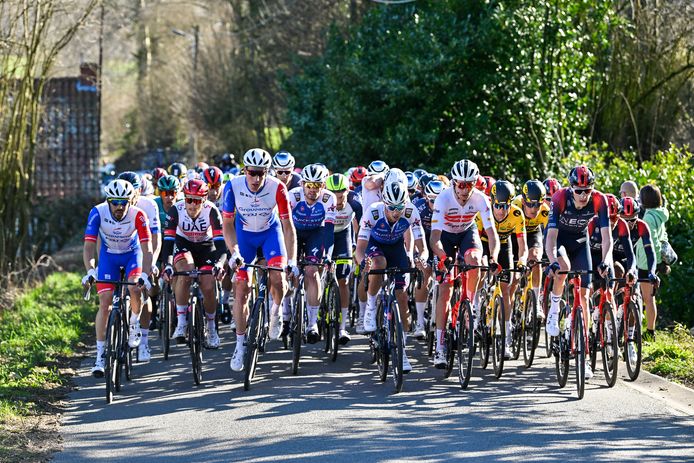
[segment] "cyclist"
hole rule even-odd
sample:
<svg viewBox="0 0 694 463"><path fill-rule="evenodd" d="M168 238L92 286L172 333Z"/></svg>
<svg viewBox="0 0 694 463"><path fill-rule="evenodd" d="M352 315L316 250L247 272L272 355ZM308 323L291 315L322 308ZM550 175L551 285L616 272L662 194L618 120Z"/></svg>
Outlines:
<svg viewBox="0 0 694 463"><path fill-rule="evenodd" d="M326 252L333 246L336 198L332 192L325 190L326 180L328 176L328 171L324 166L317 164L309 164L301 171L302 185L289 191L290 205L292 209L292 218L296 229L297 239L297 256L303 256L308 263L315 264L322 262ZM316 343L319 339L317 324L317 318L321 296L320 273L315 265L306 266L305 277L308 322L307 343ZM270 335L273 339L279 337L279 314L271 314Z"/></svg>
<svg viewBox="0 0 694 463"><path fill-rule="evenodd" d="M87 273L81 281L85 287L95 280L111 280L115 281L119 279L120 267L124 267L128 281L139 283L129 287L131 310L129 328L129 345L134 348L139 346L141 341L140 322L141 305L140 288L144 285L148 290L151 286L147 273L141 270L151 268L152 261L151 236L147 216L142 210L131 204L136 192L128 181L117 179L110 182L105 188L106 201L92 208L88 218L84 239L83 260ZM99 308L95 321L97 354L94 366L91 371L95 377L104 377L105 359L106 328L115 285L108 283L97 283L97 290L99 297ZM97 237L100 237L101 245L98 255L99 265L96 270L96 249Z"/></svg>
<svg viewBox="0 0 694 463"><path fill-rule="evenodd" d="M476 188L482 192L488 197L492 196L491 195L491 190L496 181L493 177L489 176L479 176L477 181Z"/></svg>
<svg viewBox="0 0 694 463"><path fill-rule="evenodd" d="M254 262L260 249L267 260L267 265L280 268L287 266L296 274L296 234L292 219L288 196L285 184L273 177L267 177L272 164L272 156L258 147L247 151L244 155L244 174L233 178L225 184L223 196L223 216L224 238L231 253L231 266L241 263L236 273L234 293L234 310L233 317L236 321L236 346L230 362L231 370L242 371L245 351L245 333L248 314L247 302L250 291L250 282L244 262ZM284 272L269 272L269 286L272 299L272 313L278 313L280 305L287 291L287 280Z"/></svg>
<svg viewBox="0 0 694 463"><path fill-rule="evenodd" d="M336 199L336 207L334 231L334 244L332 254L333 261L337 262L338 260L351 261L353 257L353 235L362 216L362 208L357 196L353 191L348 190L348 180L346 176L341 174L333 174L326 180L326 189L334 194ZM351 272L351 263L338 263L336 273L340 294L341 307L340 344L347 344L351 339L346 329L346 322L349 316L349 289L347 280Z"/></svg>
<svg viewBox="0 0 694 463"><path fill-rule="evenodd" d="M515 236L518 246L516 268L524 268L527 258L527 244L525 236L525 218L521 209L511 203L515 195L515 189L510 182L503 180L497 180L493 185L490 191L493 217L500 244L498 258L499 265L505 269L512 268L514 261L514 252L510 240L510 236ZM512 277L510 273L506 272L500 275L499 281L504 303L504 309L506 341L505 358L510 358L512 343L511 317L512 309L511 298L513 294L511 284ZM480 235L485 256L489 256L488 240L479 214L475 218Z"/></svg>
<svg viewBox="0 0 694 463"><path fill-rule="evenodd" d="M208 191L206 183L199 179L191 179L186 182L183 189L185 200L177 202L167 213L163 253L162 258L166 265L163 276L166 281L170 281L174 271L212 270L214 275L200 275L199 280L207 322L205 339L206 347L213 349L218 348L220 342L215 323L217 305L214 278L221 279L224 275L224 265L226 258L226 248L222 233L222 221L220 212L214 204L207 199ZM187 325L188 300L191 280L189 277L178 277L174 290L178 321L173 336L179 344L184 343Z"/></svg>
<svg viewBox="0 0 694 463"><path fill-rule="evenodd" d="M202 176L205 170L206 170L210 167L207 163L203 161L199 161L196 165L195 169L194 169L196 173L200 176Z"/></svg>
<svg viewBox="0 0 694 463"><path fill-rule="evenodd" d="M545 189L546 196L545 197L545 201L548 206L550 205L553 196L560 188L561 190L561 185L557 179L549 177L543 181L543 185Z"/></svg>
<svg viewBox="0 0 694 463"><path fill-rule="evenodd" d="M367 174L367 169L362 166L356 166L352 171L349 176L350 184L350 189L354 191L357 195L361 195L362 186L362 182L364 178Z"/></svg>
<svg viewBox="0 0 694 463"><path fill-rule="evenodd" d="M619 277L625 276L631 285L637 276L636 266L629 226L625 220L619 216L622 209L620 202L613 194L605 194L613 241L613 256L615 271L615 275ZM598 223L598 217L594 216L590 221L588 225L588 234L590 238L591 257L592 261L601 261L602 237Z"/></svg>
<svg viewBox="0 0 694 463"><path fill-rule="evenodd" d="M572 168L569 177L570 188L559 189L553 196L547 230L545 248L550 264L548 268L550 276L554 278L550 308L547 318L546 331L549 336L559 336L559 307L567 275L558 273L559 270L566 271L571 269L580 270L593 270L588 237L588 224L594 215L598 216L596 227L600 229L602 248L601 263L596 266L601 276L606 277L608 271L612 266L612 238L605 195L594 189L595 176L585 164ZM583 320L588 321L588 294L591 281L591 274L581 275L580 304L583 309ZM585 367L585 379L590 379L593 375L588 358Z"/></svg>
<svg viewBox="0 0 694 463"><path fill-rule="evenodd" d="M175 162L170 165L167 170L168 173L175 176L181 180L185 180L187 172L187 168L184 164L179 162Z"/></svg>
<svg viewBox="0 0 694 463"><path fill-rule="evenodd" d="M489 251L489 264L495 267L493 272L498 273L499 238L493 223L489 199L481 192L474 188L480 171L474 161L462 160L455 163L451 171L452 185L444 190L435 200L430 241L432 251L439 259L438 270L444 270L447 256L451 256L459 262L463 261L469 265L481 265L483 250L477 228L474 224L474 216L479 213L487 235ZM445 368L446 363L443 340L443 332L446 326L452 289L450 275L440 283L436 311L437 315L436 326L436 351L434 363L437 368ZM479 320L479 306L476 293L480 270L469 270L467 282L467 291L472 301L473 310Z"/></svg>
<svg viewBox="0 0 694 463"><path fill-rule="evenodd" d="M413 201L418 198L422 197L421 191L419 189L419 179L411 172L405 172L407 180L408 193L411 201Z"/></svg>
<svg viewBox="0 0 694 463"><path fill-rule="evenodd" d="M155 196L159 195L158 187L157 189L159 179L164 176L168 174L166 170L160 167L158 167L152 170L152 182L155 188Z"/></svg>
<svg viewBox="0 0 694 463"><path fill-rule="evenodd" d="M370 163L367 169L367 175L362 181L362 189L361 194L362 202L362 206L365 211L369 206L377 202L381 201L381 190L385 178L389 171L389 167L384 161L377 160Z"/></svg>
<svg viewBox="0 0 694 463"><path fill-rule="evenodd" d="M159 211L156 201L153 199L142 195L143 179L139 174L131 171L124 171L117 178L127 181L134 187L135 194L131 202L139 208L144 211L147 216L151 235L152 257L152 264L150 268L150 275L156 278L158 274L158 269L156 264L161 248L161 239L160 232L161 228ZM150 349L148 343L148 336L150 324L152 316L152 301L148 297L143 303L140 319L141 327L141 341L138 347L138 352L137 357L140 362L148 362L151 357Z"/></svg>
<svg viewBox="0 0 694 463"><path fill-rule="evenodd" d="M404 234L411 229L419 256L415 264L421 269L428 256L423 240L423 232L419 215L416 208L407 198L407 184L395 181L385 184L383 191L383 200L370 205L363 215L360 225L356 251L357 260L365 271L390 267L408 268L410 263L405 246ZM400 312L405 334L403 350L403 372L409 372L412 368L405 352L406 334L409 330L407 294L404 290L406 285L404 275L400 273L395 276L395 294ZM368 298L364 318L364 328L367 333L377 330L376 317L376 301L382 280L381 275L369 275Z"/></svg>
<svg viewBox="0 0 694 463"><path fill-rule="evenodd" d="M423 196L414 200L413 205L417 208L425 235L425 243L427 247L429 258L427 262L427 266L423 272L423 278L421 286L415 293L415 301L417 316L417 322L413 335L418 339L423 339L425 335L424 315L426 303L428 295L428 286L432 275L433 255L430 248L431 221L435 199L445 188L443 183L438 180L432 180L427 183Z"/></svg>
<svg viewBox="0 0 694 463"><path fill-rule="evenodd" d="M301 176L294 171L295 163L294 157L287 151L282 150L276 153L273 158L272 167L275 177L285 184L287 191L301 186Z"/></svg>
<svg viewBox="0 0 694 463"><path fill-rule="evenodd" d="M215 166L211 166L203 171L202 178L208 186L208 200L212 202L219 209L221 206L223 175L222 170Z"/></svg>

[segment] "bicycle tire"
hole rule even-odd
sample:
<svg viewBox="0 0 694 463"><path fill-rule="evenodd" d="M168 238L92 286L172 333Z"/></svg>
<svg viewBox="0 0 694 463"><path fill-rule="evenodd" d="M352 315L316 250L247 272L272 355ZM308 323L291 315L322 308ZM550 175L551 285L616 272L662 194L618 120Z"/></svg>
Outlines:
<svg viewBox="0 0 694 463"><path fill-rule="evenodd" d="M132 350L129 345L129 316L131 315L130 310L129 297L123 288L123 294L121 298L121 308L120 312L122 316L121 324L123 333L120 345L120 354L122 359L125 381L132 381ZM120 391L120 387L122 386L122 379L118 383L117 391Z"/></svg>
<svg viewBox="0 0 694 463"><path fill-rule="evenodd" d="M500 296L495 296L492 314L492 340L491 344L493 365L495 378L499 379L503 373L505 350L505 326L504 305Z"/></svg>
<svg viewBox="0 0 694 463"><path fill-rule="evenodd" d="M391 362L393 373L393 379L396 393L402 392L404 377L403 366L404 344L404 332L399 310L393 299L390 303L391 316L389 320L390 327L389 331L390 335L389 343L391 350Z"/></svg>
<svg viewBox="0 0 694 463"><path fill-rule="evenodd" d="M583 319L583 309L579 306L576 311L576 315L573 322L574 326L574 336L576 344L575 366L576 376L576 380L578 399L582 399L584 395L585 389L586 344L585 329L585 325Z"/></svg>
<svg viewBox="0 0 694 463"><path fill-rule="evenodd" d="M480 319L478 323L479 339L480 350L479 351L480 367L485 370L489 364L490 352L491 336L489 326L489 320L491 319L491 315L489 305L488 293L484 288L480 292L479 302L480 306Z"/></svg>
<svg viewBox="0 0 694 463"><path fill-rule="evenodd" d="M304 312L305 310L302 290L298 286L295 290L292 314L293 314L291 334L292 338L291 340L292 348L292 374L297 376L300 362L301 346L303 341L304 325Z"/></svg>
<svg viewBox="0 0 694 463"><path fill-rule="evenodd" d="M164 360L168 360L170 349L171 321L171 313L170 309L171 301L169 294L169 287L168 283L164 283L160 293L159 302L160 307L159 311L161 332L160 331L160 336L162 343L162 351Z"/></svg>
<svg viewBox="0 0 694 463"><path fill-rule="evenodd" d="M605 377L608 387L612 387L616 384L619 360L619 349L617 335L617 325L613 309L610 303L606 303L603 311L601 325L604 330L602 334L604 341L602 348L602 354L603 366Z"/></svg>
<svg viewBox="0 0 694 463"><path fill-rule="evenodd" d="M259 352L259 338L262 332L261 328L264 321L263 319L264 313L263 302L262 298L256 298L253 307L250 317L249 327L247 330L246 344L247 343L244 360L244 390L248 391L255 374L255 370L257 363Z"/></svg>
<svg viewBox="0 0 694 463"><path fill-rule="evenodd" d="M513 300L513 308L511 314L511 334L512 338L511 351L511 360L518 360L522 350L521 344L523 340L523 328L524 308L521 308L521 301L519 292L517 290Z"/></svg>
<svg viewBox="0 0 694 463"><path fill-rule="evenodd" d="M377 329L374 335L376 337L375 342L376 357L380 382L385 382L387 376L389 361L389 352L388 345L387 328L385 324L385 317L383 304L383 300L379 297L377 304Z"/></svg>
<svg viewBox="0 0 694 463"><path fill-rule="evenodd" d="M337 359L339 349L340 329L340 322L342 314L341 311L341 303L338 284L337 283L334 279L331 284L331 288L329 294L328 306L329 318L328 322L331 326L331 361L335 362Z"/></svg>
<svg viewBox="0 0 694 463"><path fill-rule="evenodd" d="M602 331L602 319L599 319L596 326L595 321L593 324L593 328L588 328L588 345L590 349L589 354L589 358L591 369L594 372L597 361L597 352L602 350L602 345L600 332ZM599 310L596 305L593 310ZM592 319L592 314L590 314L590 315Z"/></svg>
<svg viewBox="0 0 694 463"><path fill-rule="evenodd" d="M118 347L120 343L120 317L112 310L109 316L107 325L106 342L105 373L106 385L106 402L110 404L112 402L117 380L118 362Z"/></svg>
<svg viewBox="0 0 694 463"><path fill-rule="evenodd" d="M640 372L642 361L642 341L641 318L639 315L639 310L637 305L630 301L628 308L629 313L625 323L627 328L627 339L624 346L625 361L628 375L631 381L636 381ZM635 359L630 359L628 353L629 345L633 345L636 353ZM629 334L629 324L633 322L634 328L633 336Z"/></svg>
<svg viewBox="0 0 694 463"><path fill-rule="evenodd" d="M546 330L546 323L547 315L549 311L550 301L550 296L552 292L554 279L550 279L549 283L548 283L543 296L539 310L543 310L544 316L544 320L540 323L541 327L544 327L545 353L546 358L549 358L553 353L551 343L551 338L548 334Z"/></svg>
<svg viewBox="0 0 694 463"><path fill-rule="evenodd" d="M202 380L202 356L204 333L204 310L201 299L196 297L191 306L193 310L191 314L190 333L190 341L193 378L196 385L200 384Z"/></svg>
<svg viewBox="0 0 694 463"><path fill-rule="evenodd" d="M551 339L555 357L555 366L559 387L561 388L565 387L568 379L569 361L570 351L569 340L567 340L563 329L561 329L562 321L566 322L566 307L563 300L559 312L559 321L560 331L559 336L553 337Z"/></svg>
<svg viewBox="0 0 694 463"><path fill-rule="evenodd" d="M524 313L523 324L522 345L523 349L524 365L526 369L532 366L539 340L540 327L539 325L537 300L534 291L530 290L526 292L526 301Z"/></svg>
<svg viewBox="0 0 694 463"><path fill-rule="evenodd" d="M474 333L474 326L472 310L468 301L464 301L460 305L458 319L457 351L459 376L459 382L462 389L467 389L472 375L472 369L475 352Z"/></svg>

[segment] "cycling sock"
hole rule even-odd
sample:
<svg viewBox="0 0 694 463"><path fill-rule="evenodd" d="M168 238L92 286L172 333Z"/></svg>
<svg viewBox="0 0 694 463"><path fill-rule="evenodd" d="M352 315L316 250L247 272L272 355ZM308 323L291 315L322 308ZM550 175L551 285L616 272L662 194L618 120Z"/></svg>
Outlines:
<svg viewBox="0 0 694 463"><path fill-rule="evenodd" d="M539 295L540 291L539 285L538 287L533 287L532 290L535 294L536 301L538 302L538 307L541 311L541 309L539 306L540 299Z"/></svg>
<svg viewBox="0 0 694 463"><path fill-rule="evenodd" d="M371 310L375 310L376 308L376 303L377 295L373 295L373 296L369 294L368 296L367 294L367 307L371 308Z"/></svg>
<svg viewBox="0 0 694 463"><path fill-rule="evenodd" d="M216 314L215 312L211 313L209 313L205 312L207 323L207 327L208 331L211 331L215 329L215 324Z"/></svg>
<svg viewBox="0 0 694 463"><path fill-rule="evenodd" d="M290 320L291 316L290 297L291 296L285 296L285 297L282 304L283 310L283 320L288 321L286 320Z"/></svg>
<svg viewBox="0 0 694 463"><path fill-rule="evenodd" d="M279 304L276 304L273 299L273 302L271 306L271 317L277 317L279 316L281 321L281 316L279 312Z"/></svg>
<svg viewBox="0 0 694 463"><path fill-rule="evenodd" d="M509 320L508 319L505 323L506 336L506 340L511 340L512 338L512 330L511 321Z"/></svg>
<svg viewBox="0 0 694 463"><path fill-rule="evenodd" d="M222 304L226 305L227 304L229 303L230 295L230 291L228 290L223 290L222 293Z"/></svg>
<svg viewBox="0 0 694 463"><path fill-rule="evenodd" d="M96 341L96 345L97 355L98 356L102 355L105 349L105 346L106 342L104 341Z"/></svg>
<svg viewBox="0 0 694 463"><path fill-rule="evenodd" d="M473 301L472 303L475 314L479 315L479 311L480 301L479 302L480 293L479 291L475 291L475 293L473 297Z"/></svg>
<svg viewBox="0 0 694 463"><path fill-rule="evenodd" d="M183 326L187 325L186 314L187 314L188 306L186 305L177 305L176 308L177 309L178 325L182 325Z"/></svg>
<svg viewBox="0 0 694 463"><path fill-rule="evenodd" d="M346 327L346 322L349 316L349 308L342 308L341 311L341 318L340 329L345 331Z"/></svg>
<svg viewBox="0 0 694 463"><path fill-rule="evenodd" d="M424 314L426 302L416 302L417 323L423 325L424 321Z"/></svg>
<svg viewBox="0 0 694 463"><path fill-rule="evenodd" d="M139 325L140 317L140 316L142 312L142 308L141 308L140 312L136 314L135 313L131 311L130 319L129 322L131 326Z"/></svg>
<svg viewBox="0 0 694 463"><path fill-rule="evenodd" d="M556 295L552 293L551 296L550 313L554 313L554 314L558 313L561 299L561 295Z"/></svg>
<svg viewBox="0 0 694 463"><path fill-rule="evenodd" d="M365 311L366 305L366 301L361 301L360 299L359 304L359 317L363 319Z"/></svg>
<svg viewBox="0 0 694 463"><path fill-rule="evenodd" d="M246 335L237 333L236 336L236 349L245 348L244 344Z"/></svg>
<svg viewBox="0 0 694 463"><path fill-rule="evenodd" d="M309 326L313 326L317 321L318 310L318 306L307 306L308 312L309 322Z"/></svg>
<svg viewBox="0 0 694 463"><path fill-rule="evenodd" d="M148 343L148 335L149 329L142 328L141 331L142 334L141 339L141 345L145 345L145 347Z"/></svg>
<svg viewBox="0 0 694 463"><path fill-rule="evenodd" d="M442 352L444 348L443 339L443 330L437 328L436 331L436 341L437 339L436 349L438 352Z"/></svg>

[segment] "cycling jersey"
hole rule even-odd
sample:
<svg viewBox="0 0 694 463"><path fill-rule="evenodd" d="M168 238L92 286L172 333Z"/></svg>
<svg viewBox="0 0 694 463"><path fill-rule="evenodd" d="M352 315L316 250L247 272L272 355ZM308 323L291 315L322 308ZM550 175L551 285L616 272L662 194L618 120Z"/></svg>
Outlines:
<svg viewBox="0 0 694 463"><path fill-rule="evenodd" d="M244 175L230 179L224 187L223 198L223 217L234 218L237 231L241 230L249 232L263 232L279 224L279 219L288 219L290 214L289 203L286 186L274 177L267 177L263 185L258 192L250 192Z"/></svg>
<svg viewBox="0 0 694 463"><path fill-rule="evenodd" d="M149 227L152 235L159 233L161 228L160 221L160 215L158 206L155 200L151 198L143 196L139 196L136 206L144 211L147 215L149 223Z"/></svg>
<svg viewBox="0 0 694 463"><path fill-rule="evenodd" d="M153 200L156 202L158 208L159 214L160 232L163 236L164 229L163 225L164 226L166 222L166 212L164 206L163 201L161 197L157 197Z"/></svg>
<svg viewBox="0 0 694 463"><path fill-rule="evenodd" d="M166 262L171 254L175 243L179 247L191 248L189 243L214 243L216 251L214 256L214 264L227 249L223 238L221 214L211 201L206 200L203 204L199 215L195 218L190 217L185 206L185 201L179 201L168 211L165 229L164 247L162 260Z"/></svg>
<svg viewBox="0 0 694 463"><path fill-rule="evenodd" d="M547 228L550 229L554 228L572 235L582 235L587 237L587 230L588 224L594 215L598 217L597 226L601 228L609 226L609 219L607 209L607 202L605 196L597 190L592 190L589 200L586 206L580 209L576 207L571 188L564 188L559 190L553 195L551 208Z"/></svg>
<svg viewBox="0 0 694 463"><path fill-rule="evenodd" d="M636 263L640 270L647 270L651 273L655 274L656 268L655 255L655 251L651 237L650 229L647 223L641 219L636 219L634 226L630 230L631 243L635 249L640 241L646 256L646 269L642 269L642 260ZM635 252L635 256L638 261L638 257Z"/></svg>
<svg viewBox="0 0 694 463"><path fill-rule="evenodd" d="M420 217L423 229L425 234L425 238L426 244L428 249L430 249L430 244L429 244L431 232L431 222L433 211L430 207L426 199L422 197L418 197L411 203L416 207ZM434 256L430 256L430 258Z"/></svg>
<svg viewBox="0 0 694 463"><path fill-rule="evenodd" d="M630 233L626 223L622 218L618 218L612 230L613 244L613 259L622 263L626 271L635 268L634 254L630 237ZM602 236L601 229L597 226L598 220L597 216L592 218L588 225L588 232L590 239L590 244L593 260L602 261Z"/></svg>
<svg viewBox="0 0 694 463"><path fill-rule="evenodd" d="M108 203L104 202L93 207L88 217L84 240L97 242L97 235L101 238L102 249L111 254L123 254L141 249L140 243L151 241L151 236L146 213L136 206L130 206L122 220L118 221L113 218Z"/></svg>
<svg viewBox="0 0 694 463"><path fill-rule="evenodd" d="M435 201L431 222L433 230L440 230L456 234L464 232L472 226L475 215L479 212L484 229L492 228L492 214L489 200L483 193L478 190L474 189L465 205L460 205L455 196L454 185L443 190L437 197Z"/></svg>
<svg viewBox="0 0 694 463"><path fill-rule="evenodd" d="M287 186L287 190L291 190L300 186L301 186L301 175L295 172L291 172L291 178Z"/></svg>
<svg viewBox="0 0 694 463"><path fill-rule="evenodd" d="M406 203L405 207L401 216L395 223L391 224L388 220L385 213L385 204L380 202L370 205L367 212L363 214L358 235L358 239L367 241L372 240L379 243L386 244L394 244L404 239L404 235L408 228L412 228L413 237L415 240L423 238L423 233L420 216L415 206L410 202Z"/></svg>
<svg viewBox="0 0 694 463"><path fill-rule="evenodd" d="M526 232L529 234L536 231L541 228L546 228L547 226L550 210L549 204L541 200L541 205L535 218L530 218L524 215L525 217L525 224ZM521 195L520 195L513 199L512 204L524 211L523 206L523 200Z"/></svg>
<svg viewBox="0 0 694 463"><path fill-rule="evenodd" d="M357 195L350 190L347 194L347 200L344 207L340 210L336 209L334 225L334 231L336 234L349 228L354 218L358 221L360 221L362 216L362 206Z"/></svg>
<svg viewBox="0 0 694 463"><path fill-rule="evenodd" d="M322 189L313 205L309 205L305 197L303 187L299 187L289 191L289 196L290 206L292 210L292 217L297 231L314 230L327 224L334 225L335 222L336 208L335 204L336 200L334 193Z"/></svg>
<svg viewBox="0 0 694 463"><path fill-rule="evenodd" d="M525 219L522 210L512 204L507 215L502 221L497 221L494 216L494 222L500 242L500 244L507 244L509 236L515 233L515 237L522 238L525 234ZM487 235L482 223L482 221L479 214L475 216L475 221L482 241L488 241Z"/></svg>
<svg viewBox="0 0 694 463"><path fill-rule="evenodd" d="M363 186L366 179L362 182L360 195L361 197L362 209L366 210L372 205L378 202L382 201L382 192L380 187L371 190L367 189ZM381 177L375 176L373 177L383 178Z"/></svg>

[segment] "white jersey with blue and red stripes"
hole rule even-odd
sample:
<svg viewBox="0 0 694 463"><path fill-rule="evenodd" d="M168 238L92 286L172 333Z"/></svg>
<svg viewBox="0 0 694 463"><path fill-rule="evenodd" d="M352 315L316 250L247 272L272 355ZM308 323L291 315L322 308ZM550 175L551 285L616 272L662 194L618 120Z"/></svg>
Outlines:
<svg viewBox="0 0 694 463"><path fill-rule="evenodd" d="M245 176L239 176L233 178L226 183L223 194L223 217L230 218L235 218L236 229L251 232L261 232L269 229L279 224L279 220L289 218L290 210L286 186L276 178L266 177L265 182L258 192L251 192L247 184Z"/></svg>
<svg viewBox="0 0 694 463"><path fill-rule="evenodd" d="M89 214L84 239L88 241L96 242L98 235L107 252L114 254L122 254L137 250L141 247L140 244L151 240L148 218L145 212L136 206L130 206L122 220L118 221L112 216L108 203L104 202L93 207Z"/></svg>

